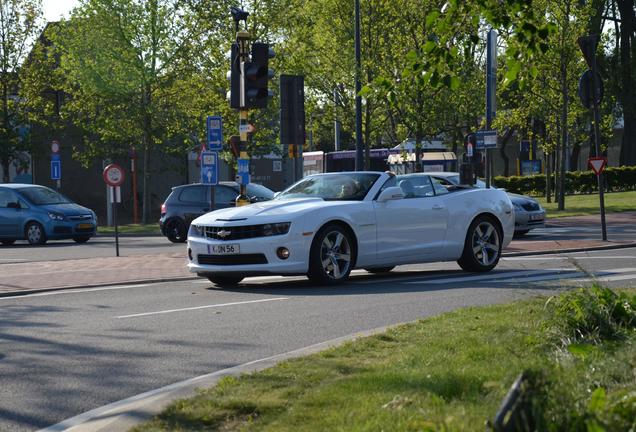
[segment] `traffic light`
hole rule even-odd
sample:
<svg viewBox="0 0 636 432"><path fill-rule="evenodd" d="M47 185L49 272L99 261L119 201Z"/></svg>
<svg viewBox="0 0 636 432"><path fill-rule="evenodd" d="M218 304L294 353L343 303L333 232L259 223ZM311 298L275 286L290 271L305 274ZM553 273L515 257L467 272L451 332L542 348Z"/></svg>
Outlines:
<svg viewBox="0 0 636 432"><path fill-rule="evenodd" d="M267 43L254 42L251 48L251 57L250 61L245 63L244 67L245 99L245 108L266 108L270 94L268 87L268 80L273 77L273 71L269 69L269 59L275 56L274 52Z"/></svg>
<svg viewBox="0 0 636 432"><path fill-rule="evenodd" d="M228 142L230 150L235 158L238 159L240 155L240 136L236 135L232 135L234 136L231 136Z"/></svg>
<svg viewBox="0 0 636 432"><path fill-rule="evenodd" d="M227 94L227 98L230 103L230 107L236 109L240 109L240 84L241 76L239 52L239 46L237 43L233 43L231 47L230 58L230 69L227 73L227 77L230 82L230 89Z"/></svg>

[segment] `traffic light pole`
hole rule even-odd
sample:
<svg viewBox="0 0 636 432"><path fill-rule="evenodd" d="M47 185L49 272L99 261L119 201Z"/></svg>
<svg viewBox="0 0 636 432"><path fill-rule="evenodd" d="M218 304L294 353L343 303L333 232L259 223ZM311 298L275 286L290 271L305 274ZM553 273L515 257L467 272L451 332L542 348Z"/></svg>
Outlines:
<svg viewBox="0 0 636 432"><path fill-rule="evenodd" d="M239 121L240 148L239 158L248 160L249 156L247 151L248 147L248 112L246 100L247 100L245 80L245 65L249 59L249 53L250 49L249 44L250 36L248 32L238 31L236 37L237 43L239 47L239 58L241 75L240 84L240 98ZM246 192L246 186L242 181L239 187L239 194L235 201L237 207L249 204L250 202Z"/></svg>

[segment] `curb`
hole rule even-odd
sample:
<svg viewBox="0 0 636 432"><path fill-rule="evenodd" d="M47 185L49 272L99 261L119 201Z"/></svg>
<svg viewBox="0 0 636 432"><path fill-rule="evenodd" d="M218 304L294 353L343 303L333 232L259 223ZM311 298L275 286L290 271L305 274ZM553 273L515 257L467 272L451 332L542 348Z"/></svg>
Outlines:
<svg viewBox="0 0 636 432"><path fill-rule="evenodd" d="M239 365L196 377L136 395L83 413L43 429L38 432L57 432L61 431L76 432L104 432L116 430L128 430L162 411L166 407L175 400L194 396L198 388L214 386L222 378L228 376L239 376L243 374L257 372L274 366L280 362L317 353L359 338L367 337L384 332L391 328L406 324L397 323L392 325L355 333L280 354L252 361Z"/></svg>
<svg viewBox="0 0 636 432"><path fill-rule="evenodd" d="M609 250L616 249L620 249L636 247L636 241L631 243L596 246L575 248L571 248L555 250L531 251L516 252L502 253L502 257L528 256L539 255L551 255L565 253L569 253L587 251Z"/></svg>

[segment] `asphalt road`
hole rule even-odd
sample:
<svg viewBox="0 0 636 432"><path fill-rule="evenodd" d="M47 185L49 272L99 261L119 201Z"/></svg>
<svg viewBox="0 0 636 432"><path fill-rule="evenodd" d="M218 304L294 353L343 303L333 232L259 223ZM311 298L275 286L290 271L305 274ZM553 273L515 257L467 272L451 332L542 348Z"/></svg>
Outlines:
<svg viewBox="0 0 636 432"><path fill-rule="evenodd" d="M115 236L98 236L83 244L78 244L71 240L48 241L44 246L31 246L25 241L19 241L10 246L0 246L0 264L5 263L77 259L97 257L110 257L115 256ZM157 254L162 253L185 253L185 243L173 243L163 236L126 236L119 238L120 255L124 256Z"/></svg>
<svg viewBox="0 0 636 432"><path fill-rule="evenodd" d="M479 275L464 273L453 263L399 267L388 276L371 275L357 270L349 284L335 288L313 286L304 278L261 277L248 279L234 290L218 290L205 280L47 292L28 296L0 298L0 431L30 431L45 427L86 411L153 389L194 377L353 333L439 314L464 306L491 304L541 294L548 294L564 287L589 284L591 275L610 286L636 286L636 248L548 256L504 258L494 272Z"/></svg>
<svg viewBox="0 0 636 432"><path fill-rule="evenodd" d="M0 264L7 263L60 260L115 256L115 236L99 236L84 244L77 244L72 240L49 241L45 246L30 246L24 241L19 241L11 246L0 246ZM185 247L183 243L172 243L162 236L126 236L120 238L120 256L149 255L163 253L184 253ZM601 239L600 221L598 224L583 224L576 226L539 228L531 230L527 235L520 239L514 239L519 241L554 240L564 240ZM632 224L613 224L607 226L608 239L613 240L636 241L636 227Z"/></svg>

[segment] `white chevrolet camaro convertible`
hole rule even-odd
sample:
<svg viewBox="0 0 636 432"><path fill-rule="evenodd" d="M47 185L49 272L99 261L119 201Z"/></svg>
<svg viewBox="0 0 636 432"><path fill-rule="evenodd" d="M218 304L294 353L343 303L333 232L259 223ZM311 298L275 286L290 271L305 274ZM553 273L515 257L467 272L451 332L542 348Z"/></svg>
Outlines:
<svg viewBox="0 0 636 432"><path fill-rule="evenodd" d="M236 285L245 277L261 275L304 275L321 284L336 284L346 281L353 268L362 268L373 273L389 272L395 265L456 260L465 271L478 272L489 271L497 265L503 248L511 241L514 231L514 216L512 203L504 191L495 189L461 188L448 189L432 178L414 185L408 180L398 181L394 174L378 172L343 172L312 175L302 179L278 195L274 200L210 212L194 220L188 234L189 270L222 287Z"/></svg>

